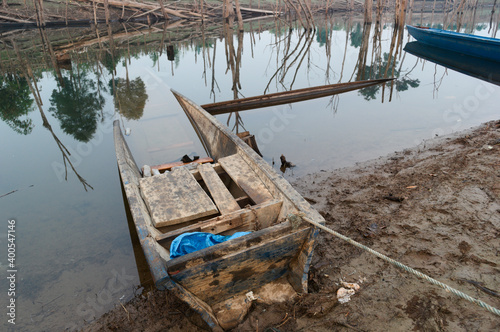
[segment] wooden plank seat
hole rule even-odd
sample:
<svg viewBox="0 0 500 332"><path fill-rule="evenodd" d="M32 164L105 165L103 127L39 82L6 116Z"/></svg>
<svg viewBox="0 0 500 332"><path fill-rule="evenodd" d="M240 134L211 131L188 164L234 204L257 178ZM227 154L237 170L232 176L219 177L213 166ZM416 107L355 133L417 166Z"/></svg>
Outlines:
<svg viewBox="0 0 500 332"><path fill-rule="evenodd" d="M197 168L201 176L221 214L225 214L239 210L240 206L224 184L214 169L211 164L200 164Z"/></svg>
<svg viewBox="0 0 500 332"><path fill-rule="evenodd" d="M218 213L216 206L193 176L190 171L183 167L179 167L169 172L157 176L141 178L140 183L141 194L151 215L154 226L159 227L177 224L198 218L214 215Z"/></svg>
<svg viewBox="0 0 500 332"><path fill-rule="evenodd" d="M206 232L214 234L218 234L238 228L238 231L247 230L254 230L267 227L276 223L282 206L282 201L273 199L252 207L242 209L223 215L212 218L208 220L167 232L156 236L156 241L164 246L168 246L170 242L176 237L187 232Z"/></svg>
<svg viewBox="0 0 500 332"><path fill-rule="evenodd" d="M169 163L158 165L150 166L151 172L153 169L157 169L160 173L162 173L175 167L188 165L194 163L202 164L205 163L212 163L214 159L207 157L205 158L200 158L191 162L187 163L184 163L181 161ZM144 169L141 170L144 172Z"/></svg>
<svg viewBox="0 0 500 332"><path fill-rule="evenodd" d="M233 180L251 199L256 205L273 199L272 195L258 176L242 158L237 154L235 154L230 156L219 159L219 163L226 172Z"/></svg>

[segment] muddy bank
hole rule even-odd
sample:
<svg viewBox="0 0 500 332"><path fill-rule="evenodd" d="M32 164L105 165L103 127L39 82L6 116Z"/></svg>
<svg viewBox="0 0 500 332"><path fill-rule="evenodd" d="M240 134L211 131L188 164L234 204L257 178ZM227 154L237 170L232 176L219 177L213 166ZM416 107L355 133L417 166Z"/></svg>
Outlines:
<svg viewBox="0 0 500 332"><path fill-rule="evenodd" d="M327 226L366 245L495 307L500 308L500 163L500 120L455 135L428 141L417 147L348 168L308 175L296 181L294 185L326 219ZM310 293L299 296L285 303L270 306L254 303L244 322L235 331L336 331L343 330L366 331L395 330L435 331L496 331L500 329L500 321L498 317L475 305L400 270L370 254L321 231L310 270ZM123 306L118 303L115 309L86 327L84 331L166 331L201 331L204 327L201 319L177 299L156 291L138 297ZM342 281L359 283L360 288L346 304L340 304L335 297Z"/></svg>

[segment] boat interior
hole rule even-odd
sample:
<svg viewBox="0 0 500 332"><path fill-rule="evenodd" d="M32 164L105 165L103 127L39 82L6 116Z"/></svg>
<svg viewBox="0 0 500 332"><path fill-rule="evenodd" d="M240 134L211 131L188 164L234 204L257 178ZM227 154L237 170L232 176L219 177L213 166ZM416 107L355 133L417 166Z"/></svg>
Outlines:
<svg viewBox="0 0 500 332"><path fill-rule="evenodd" d="M211 158L203 158L191 163L180 165L176 163L153 166L144 166L142 170L143 176L139 182L141 195L150 213L152 225L160 232L154 239L168 252L171 242L178 236L187 232L208 232L213 234L228 235L243 231L253 231L266 228L277 223L283 201L274 198L256 174L238 154L219 159L215 164Z"/></svg>

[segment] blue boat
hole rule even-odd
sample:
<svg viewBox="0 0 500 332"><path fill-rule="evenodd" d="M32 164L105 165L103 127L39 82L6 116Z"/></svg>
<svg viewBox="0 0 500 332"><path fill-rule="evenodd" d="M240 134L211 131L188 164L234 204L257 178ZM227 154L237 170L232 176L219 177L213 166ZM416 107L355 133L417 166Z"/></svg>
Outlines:
<svg viewBox="0 0 500 332"><path fill-rule="evenodd" d="M424 27L419 27L407 25L408 32L418 41L431 46L473 56L490 60L500 62L500 39L473 35L443 30Z"/></svg>

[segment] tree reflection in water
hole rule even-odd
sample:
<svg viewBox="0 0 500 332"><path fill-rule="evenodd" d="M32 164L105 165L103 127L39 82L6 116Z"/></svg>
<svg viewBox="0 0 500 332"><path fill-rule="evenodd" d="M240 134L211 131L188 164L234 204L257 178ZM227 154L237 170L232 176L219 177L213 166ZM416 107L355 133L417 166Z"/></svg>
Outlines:
<svg viewBox="0 0 500 332"><path fill-rule="evenodd" d="M104 97L96 93L95 88L95 82L87 78L84 73L78 73L74 76L72 73L70 77L63 77L64 85L59 87L59 90L54 89L50 101L52 106L49 110L60 122L61 127L65 133L71 135L77 140L83 142L87 142L92 138L96 131L98 121L101 115L100 111L104 102Z"/></svg>
<svg viewBox="0 0 500 332"><path fill-rule="evenodd" d="M17 74L6 74L0 78L0 100L3 100L0 104L0 119L16 132L23 135L27 135L32 132L34 125L32 120L28 117L28 113L34 110L33 103L33 99L31 99L29 87L27 81L22 77ZM25 119L20 118L25 117Z"/></svg>
<svg viewBox="0 0 500 332"><path fill-rule="evenodd" d="M146 90L145 84L142 79L139 77L133 80L118 78L115 79L115 88L114 99L115 107L119 113L129 120L137 120L141 118L144 112L144 108L148 97ZM112 85L110 81L110 87L112 90Z"/></svg>

